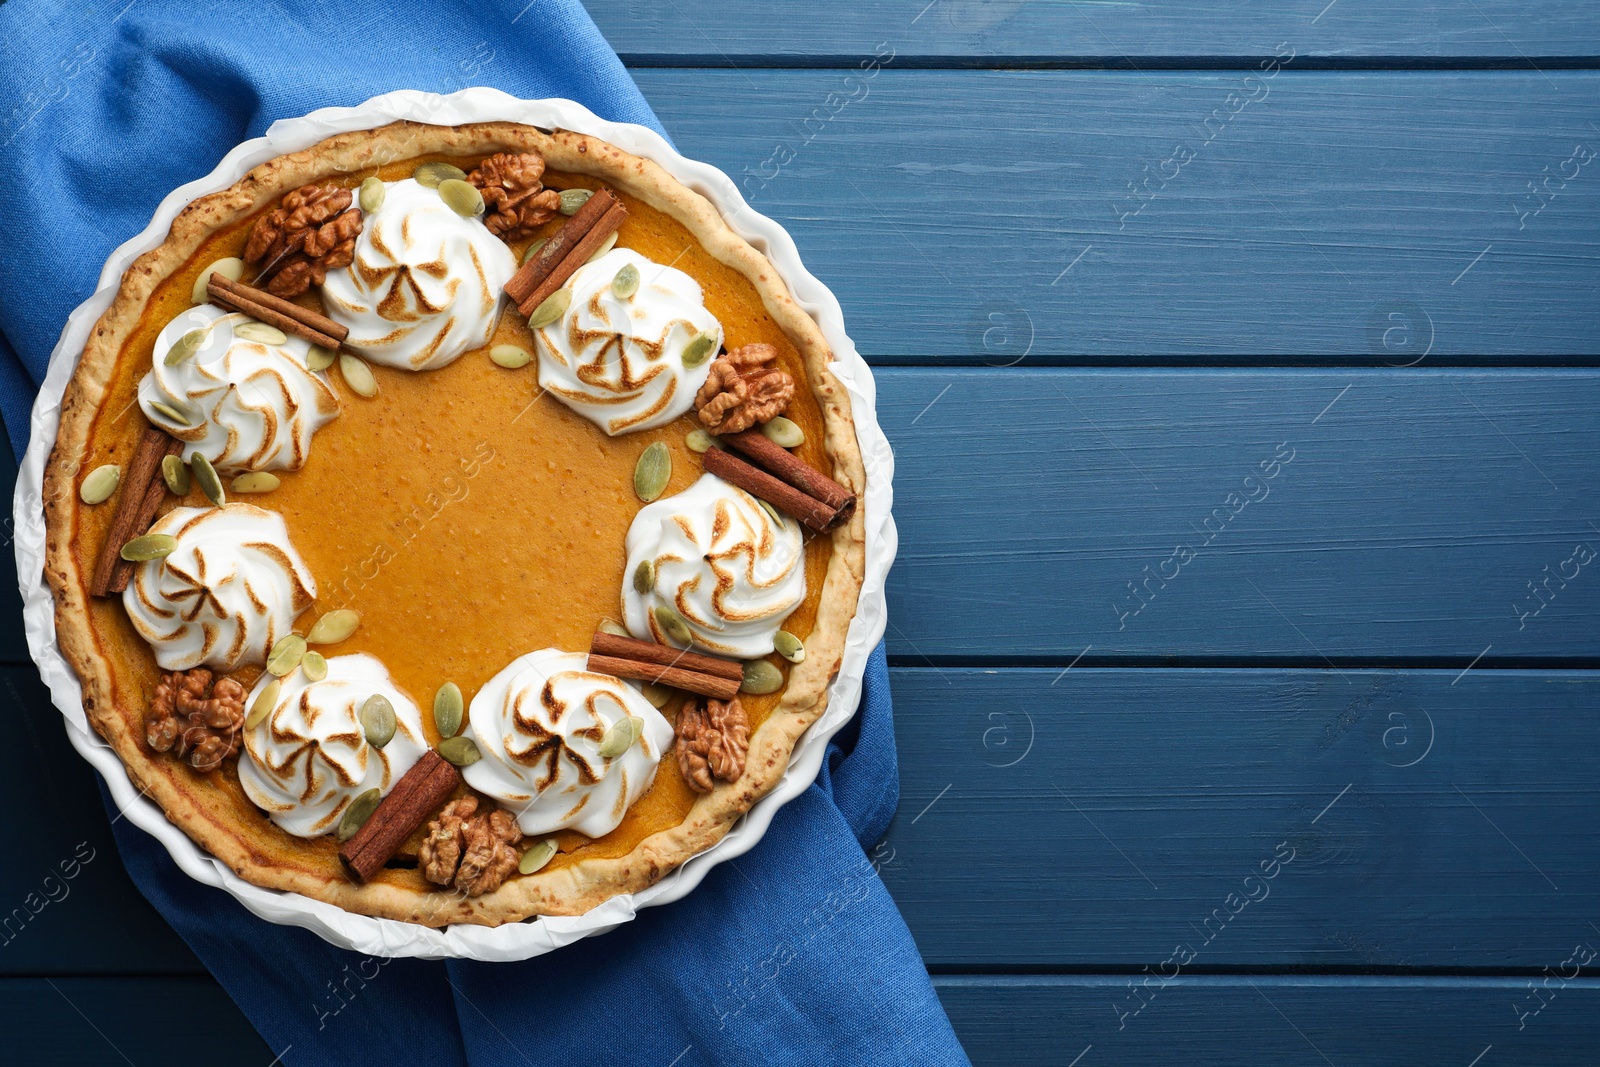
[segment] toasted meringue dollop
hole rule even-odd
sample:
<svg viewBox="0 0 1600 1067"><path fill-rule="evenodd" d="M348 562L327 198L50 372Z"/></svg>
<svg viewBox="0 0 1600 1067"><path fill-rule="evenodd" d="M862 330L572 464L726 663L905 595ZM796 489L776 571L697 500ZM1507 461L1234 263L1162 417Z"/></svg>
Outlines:
<svg viewBox="0 0 1600 1067"><path fill-rule="evenodd" d="M308 342L292 336L276 344L240 336L236 331L255 320L205 303L181 312L164 327L155 341L152 370L139 382L138 404L151 423L185 442L184 459L202 453L220 472L299 470L307 461L314 433L340 413L337 398L323 377L307 368ZM191 354L169 365L166 357L182 339L196 330L204 337ZM172 411L159 410L157 402Z"/></svg>
<svg viewBox="0 0 1600 1067"><path fill-rule="evenodd" d="M674 739L672 727L638 690L611 675L589 672L586 654L547 649L519 657L496 675L472 698L468 727L483 756L461 772L469 786L498 800L515 815L522 832L533 836L568 828L596 838L616 829L627 810L653 782L660 759ZM631 716L642 720L642 729L634 743L617 757L598 754L607 729Z"/></svg>
<svg viewBox="0 0 1600 1067"><path fill-rule="evenodd" d="M701 286L685 273L653 262L632 249L617 248L578 269L567 283L573 294L568 310L552 323L534 331L538 360L539 385L612 436L668 424L689 410L722 341L722 327L704 305ZM717 338L698 365L685 368L682 356L689 341L704 331ZM619 271L630 265L639 273L636 293L618 298L611 286Z"/></svg>
<svg viewBox="0 0 1600 1067"><path fill-rule="evenodd" d="M379 363L403 369L424 370L445 366L465 352L488 345L499 317L501 289L517 268L516 258L505 243L491 233L480 219L461 216L444 203L436 191L409 179L386 184L384 200L376 212L366 215L350 266L329 273L320 290L327 314L350 330L345 346Z"/></svg>
<svg viewBox="0 0 1600 1067"><path fill-rule="evenodd" d="M673 609L684 619L693 635L693 645L716 654L750 660L773 652L776 631L805 596L804 547L798 523L790 518L777 519L749 494L708 472L684 491L646 506L636 514L626 537L627 558L622 593L626 627L637 637L673 645L654 611L658 606ZM652 561L655 581L651 591L641 594L634 585L634 573L644 560Z"/></svg>
<svg viewBox="0 0 1600 1067"><path fill-rule="evenodd" d="M298 837L314 837L334 831L351 801L374 787L385 795L428 749L418 707L394 684L382 662L367 654L353 654L327 659L327 677L312 683L300 669L283 678L275 706L255 728L244 731L244 753L238 767L240 782L248 797L282 829ZM374 695L383 695L393 707L397 723L395 734L380 750L367 741L358 715L363 704ZM273 678L264 673L245 701L249 709Z"/></svg>
<svg viewBox="0 0 1600 1067"><path fill-rule="evenodd" d="M152 646L157 664L164 670L184 670L202 665L226 672L243 665L264 663L271 646L291 631L294 619L312 604L317 592L314 578L291 543L281 515L249 504L230 503L218 508L177 507L156 521L149 533L173 535L178 545L169 556L139 564L122 596L125 609L139 635Z"/></svg>

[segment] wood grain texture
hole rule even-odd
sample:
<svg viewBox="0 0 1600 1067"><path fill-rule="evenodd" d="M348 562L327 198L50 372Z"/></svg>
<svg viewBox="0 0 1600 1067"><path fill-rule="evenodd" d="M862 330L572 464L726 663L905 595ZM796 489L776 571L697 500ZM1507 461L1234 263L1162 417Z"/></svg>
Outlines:
<svg viewBox="0 0 1600 1067"><path fill-rule="evenodd" d="M207 975L189 977L41 978L0 980L0 1026L7 1032L5 1062L40 1067L61 1065L179 1063L188 1066L270 1064L279 1050L269 1049L222 988Z"/></svg>
<svg viewBox="0 0 1600 1067"><path fill-rule="evenodd" d="M1600 323L1600 170L1594 108L1600 74L1587 72L1297 73L1292 66L1269 80L1242 74L882 71L865 81L839 70L637 71L640 85L683 151L720 167L793 235L809 267L839 295L852 336L874 361L1266 360L1471 361L1563 360L1596 355Z"/></svg>
<svg viewBox="0 0 1600 1067"><path fill-rule="evenodd" d="M1148 1005L1118 1028L1123 1003L1131 998L1128 976L1040 977L937 977L934 985L975 1067L1138 1067L1271 1065L1275 1067L1381 1067L1431 1065L1454 1067L1536 1064L1546 1067L1590 1067L1600 1056L1600 1038L1592 1024L1600 1004L1600 983L1583 976L1545 997L1547 1006L1518 1029L1518 1008L1531 1002L1526 978L1312 978L1277 976L1178 978L1148 997Z"/></svg>
<svg viewBox="0 0 1600 1067"><path fill-rule="evenodd" d="M1594 858L1600 846L1600 787L1591 771L1600 755L1600 674L1584 671L1450 671L1100 670L901 670L893 677L902 790L899 814L874 856L929 965L948 970L987 966L1097 971L1162 965L1180 945L1191 949L1187 968L1501 969L1555 966L1578 940L1600 947L1593 914Z"/></svg>
<svg viewBox="0 0 1600 1067"><path fill-rule="evenodd" d="M1063 1067L1077 1056L1076 1067L1268 1064L1290 1067L1375 1067L1399 1064L1468 1064L1487 1051L1480 1063L1536 1063L1544 1067L1588 1067L1600 1052L1592 1021L1600 1005L1600 985L1585 976L1561 986L1537 1015L1518 1018L1530 998L1526 978L1311 978L1280 976L1179 978L1168 983L1119 1030L1116 1005L1129 996L1127 976L1021 977L935 977L935 987L975 1067ZM0 1024L8 1034L8 1055L31 1067L180 1061L191 1067L269 1062L275 1055L209 976L0 980ZM151 1026L184 1004L185 1026Z"/></svg>
<svg viewBox="0 0 1600 1067"><path fill-rule="evenodd" d="M1047 3L1012 0L906 0L870 5L837 0L803 6L714 3L649 4L634 0L593 0L586 6L612 45L630 65L682 64L711 67L836 62L873 53L874 48L887 43L910 62L990 66L1040 63L1149 64L1178 58L1190 63L1236 61L1267 55L1283 40L1300 42L1303 53L1333 60L1432 61L1454 63L1488 58L1545 64L1600 54L1600 18L1587 5L1503 0L1447 0L1424 6L1381 6L1309 0L1267 8L1215 0L1149 0L1139 3Z"/></svg>
<svg viewBox="0 0 1600 1067"><path fill-rule="evenodd" d="M1600 572L1580 559L1600 549L1600 483L1595 471L1595 412L1600 409L1600 374L1565 370L1417 370L1163 370L890 369L879 372L879 418L896 450L895 511L902 544L890 581L889 650L897 662L1066 662L1086 650L1091 662L1183 662L1214 658L1324 666L1330 659L1409 663L1430 659L1514 663L1593 659L1600 650Z"/></svg>

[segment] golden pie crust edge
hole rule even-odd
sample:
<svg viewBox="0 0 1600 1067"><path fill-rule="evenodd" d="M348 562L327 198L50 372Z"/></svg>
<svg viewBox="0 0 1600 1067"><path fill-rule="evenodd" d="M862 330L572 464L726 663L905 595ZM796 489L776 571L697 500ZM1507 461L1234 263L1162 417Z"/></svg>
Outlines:
<svg viewBox="0 0 1600 1067"><path fill-rule="evenodd" d="M865 474L846 390L831 372L832 353L817 324L794 300L770 261L727 226L714 206L654 163L587 135L502 122L445 127L401 121L378 129L339 134L308 149L263 162L230 188L195 200L175 217L166 240L128 267L113 302L94 327L62 402L59 432L45 475L43 501L47 530L45 576L56 596L57 645L82 682L85 714L120 757L134 786L152 798L196 843L253 885L302 894L351 912L438 927L452 923L496 925L539 915L577 915L616 895L643 890L722 838L736 820L781 780L796 741L827 707L829 685L839 666L865 574L865 509L836 531L805 661L793 667L782 700L753 733L743 776L698 798L681 824L652 834L620 858L586 858L560 869L510 879L497 891L474 898L380 882L360 887L336 868L275 862L253 849L249 837L211 813L182 762L148 752L142 739L143 710L114 707L112 665L99 649L89 615L88 575L80 572L72 546L76 482L86 454L90 432L120 351L159 284L187 261L214 230L266 206L294 188L336 172L358 172L397 160L429 155L481 156L503 151L538 151L553 170L590 176L618 187L685 226L714 258L749 278L768 312L797 348L825 425L825 446L836 481L864 496Z"/></svg>

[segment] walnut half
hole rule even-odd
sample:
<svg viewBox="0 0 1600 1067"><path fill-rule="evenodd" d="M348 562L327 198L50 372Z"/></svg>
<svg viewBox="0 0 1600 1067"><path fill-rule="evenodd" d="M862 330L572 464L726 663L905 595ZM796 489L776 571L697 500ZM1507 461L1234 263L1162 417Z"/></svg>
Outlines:
<svg viewBox="0 0 1600 1067"><path fill-rule="evenodd" d="M425 878L441 886L453 885L468 896L478 896L498 889L517 867L520 857L515 847L523 838L512 814L498 808L478 813L478 798L469 795L447 804L430 824L418 852L419 866Z"/></svg>
<svg viewBox="0 0 1600 1067"><path fill-rule="evenodd" d="M160 752L173 751L198 771L210 771L238 752L245 715L244 702L248 692L239 682L226 676L213 682L212 673L203 667L164 675L157 684L146 720L146 739L151 748Z"/></svg>
<svg viewBox="0 0 1600 1067"><path fill-rule="evenodd" d="M776 368L777 349L769 343L751 343L727 352L713 362L707 379L696 395L695 404L699 420L706 429L714 433L736 433L781 415L794 395L795 386L790 374Z"/></svg>
<svg viewBox="0 0 1600 1067"><path fill-rule="evenodd" d="M560 206L559 191L543 188L541 179L546 165L540 154L531 153L502 153L487 157L466 179L481 191L487 210L484 221L490 231L508 242L531 236L538 227L554 218Z"/></svg>
<svg viewBox="0 0 1600 1067"><path fill-rule="evenodd" d="M685 781L697 792L710 793L714 787L713 777L732 782L742 774L749 741L748 718L738 699L727 701L704 698L686 701L678 718L676 749L680 770Z"/></svg>
<svg viewBox="0 0 1600 1067"><path fill-rule="evenodd" d="M307 291L312 284L321 285L329 271L351 265L356 238L363 229L363 216L359 209L351 209L354 194L347 188L311 184L285 194L279 207L259 219L252 229L242 258L260 268L266 276L255 281L273 295L290 299Z"/></svg>

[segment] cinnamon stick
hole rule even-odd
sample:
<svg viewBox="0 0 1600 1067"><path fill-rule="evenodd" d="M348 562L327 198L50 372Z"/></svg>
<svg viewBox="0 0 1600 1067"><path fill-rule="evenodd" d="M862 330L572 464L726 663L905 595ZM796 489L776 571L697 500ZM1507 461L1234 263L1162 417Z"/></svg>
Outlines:
<svg viewBox="0 0 1600 1067"><path fill-rule="evenodd" d="M121 559L120 554L123 545L148 529L166 491L160 470L162 460L167 456L181 453L184 444L159 428L148 427L139 441L122 482L113 519L98 557L89 589L93 596L104 597L124 591L136 564Z"/></svg>
<svg viewBox="0 0 1600 1067"><path fill-rule="evenodd" d="M728 679L743 680L743 666L735 661L688 651L648 641L601 632L595 633L591 643L590 654L640 661L645 663L678 667L687 670Z"/></svg>
<svg viewBox="0 0 1600 1067"><path fill-rule="evenodd" d="M523 264L505 285L504 290L520 308L549 276L553 270L565 260L572 249L619 202L607 188L595 191L547 242L536 255Z"/></svg>
<svg viewBox="0 0 1600 1067"><path fill-rule="evenodd" d="M348 336L348 328L321 314L259 289L233 281L214 273L208 278L207 297L223 309L241 312L287 333L331 349L337 349Z"/></svg>
<svg viewBox="0 0 1600 1067"><path fill-rule="evenodd" d="M834 507L763 471L729 452L713 447L704 454L704 466L707 471L767 502L793 516L807 527L817 532L825 532L848 518L854 506L854 499L849 500L847 507Z"/></svg>
<svg viewBox="0 0 1600 1067"><path fill-rule="evenodd" d="M579 268L583 266L607 238L621 226L627 215L626 209L618 203L607 212L596 225L574 245L569 255L561 261L525 301L517 306L524 315L530 315L545 300L563 286Z"/></svg>
<svg viewBox="0 0 1600 1067"><path fill-rule="evenodd" d="M757 430L750 429L736 433L720 435L718 440L731 445L759 466L780 479L835 509L854 509L855 495L828 476L817 470Z"/></svg>
<svg viewBox="0 0 1600 1067"><path fill-rule="evenodd" d="M731 700L737 695L742 685L742 669L740 679L730 679L671 666L666 666L643 661L605 656L591 652L588 657L588 669L599 673L655 683L722 700Z"/></svg>
<svg viewBox="0 0 1600 1067"><path fill-rule="evenodd" d="M362 827L339 848L339 857L355 880L365 883L380 871L400 846L462 783L458 770L434 750L428 750L395 785Z"/></svg>

